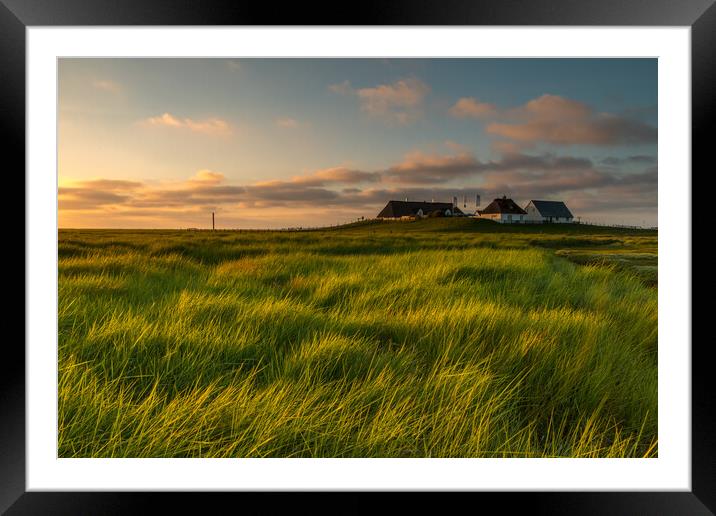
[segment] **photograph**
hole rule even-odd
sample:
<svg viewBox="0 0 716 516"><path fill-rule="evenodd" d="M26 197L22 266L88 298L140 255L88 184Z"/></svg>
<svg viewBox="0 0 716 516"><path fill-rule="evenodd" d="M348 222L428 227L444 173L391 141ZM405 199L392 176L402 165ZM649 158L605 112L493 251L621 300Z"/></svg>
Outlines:
<svg viewBox="0 0 716 516"><path fill-rule="evenodd" d="M658 180L659 58L653 57L78 57L57 57L57 458L659 458Z"/></svg>
<svg viewBox="0 0 716 516"><path fill-rule="evenodd" d="M695 178L708 177L716 113L716 0L618 0L456 0L364 3L359 6L248 4L162 0L0 0L0 107L7 180L22 182L7 195L24 197L23 224L8 223L10 256L24 259L24 297L10 302L24 310L23 343L7 338L0 389L0 515L145 514L158 502L165 512L203 512L216 500L273 512L362 514L373 510L373 495L400 494L403 513L424 509L424 495L448 496L537 515L716 515L716 451L710 344L697 333L702 275L694 275L695 209L706 206Z"/></svg>

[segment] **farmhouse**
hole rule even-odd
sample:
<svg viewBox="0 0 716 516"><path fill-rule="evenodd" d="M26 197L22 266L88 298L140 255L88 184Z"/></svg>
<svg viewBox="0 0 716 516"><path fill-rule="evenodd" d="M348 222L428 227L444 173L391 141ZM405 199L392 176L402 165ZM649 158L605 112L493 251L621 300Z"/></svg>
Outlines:
<svg viewBox="0 0 716 516"><path fill-rule="evenodd" d="M528 222L557 223L573 223L573 215L567 207L564 202L558 201L553 201L531 200L524 209L527 213L526 219Z"/></svg>
<svg viewBox="0 0 716 516"><path fill-rule="evenodd" d="M502 198L495 199L483 210L478 210L477 215L481 218L489 219L501 223L520 223L524 222L524 218L528 213L518 206L514 201L503 196Z"/></svg>
<svg viewBox="0 0 716 516"><path fill-rule="evenodd" d="M387 204L376 217L380 219L396 219L417 217L440 216L464 216L463 212L451 203L436 202L399 201L391 200Z"/></svg>

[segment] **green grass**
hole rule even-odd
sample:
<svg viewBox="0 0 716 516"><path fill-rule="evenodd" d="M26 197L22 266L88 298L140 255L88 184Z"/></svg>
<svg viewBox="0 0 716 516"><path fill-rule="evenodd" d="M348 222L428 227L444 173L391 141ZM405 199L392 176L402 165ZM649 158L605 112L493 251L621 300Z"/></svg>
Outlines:
<svg viewBox="0 0 716 516"><path fill-rule="evenodd" d="M322 231L287 232L60 230L59 241L59 457L652 457L657 455L657 294L655 281L646 281L640 267L656 267L656 232L580 226L507 226L465 219L433 219L415 222L363 223ZM583 258L611 254L609 260Z"/></svg>

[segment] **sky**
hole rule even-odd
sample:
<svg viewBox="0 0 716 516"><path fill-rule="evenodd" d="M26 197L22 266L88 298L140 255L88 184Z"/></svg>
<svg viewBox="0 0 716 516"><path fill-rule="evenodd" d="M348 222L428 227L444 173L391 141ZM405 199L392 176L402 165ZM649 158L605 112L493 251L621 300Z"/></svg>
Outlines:
<svg viewBox="0 0 716 516"><path fill-rule="evenodd" d="M217 228L316 227L374 217L389 200L444 201L467 198L466 211L473 212L478 194L483 208L494 198L506 195L524 207L530 200L562 200L582 222L657 226L657 59L483 59L142 59L64 59L59 60L59 108L58 203L60 228L209 228L215 211Z"/></svg>

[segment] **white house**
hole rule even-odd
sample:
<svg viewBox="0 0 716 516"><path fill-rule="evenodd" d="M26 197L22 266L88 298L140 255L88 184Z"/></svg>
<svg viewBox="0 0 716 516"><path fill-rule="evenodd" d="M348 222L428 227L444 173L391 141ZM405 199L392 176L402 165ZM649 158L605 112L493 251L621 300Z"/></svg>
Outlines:
<svg viewBox="0 0 716 516"><path fill-rule="evenodd" d="M531 200L525 208L526 214L526 221L536 223L573 223L573 215L562 201L553 201Z"/></svg>
<svg viewBox="0 0 716 516"><path fill-rule="evenodd" d="M484 210L478 210L476 215L482 218L488 219L500 223L523 223L527 214L524 210L517 205L514 201L503 196L503 198L494 199Z"/></svg>

